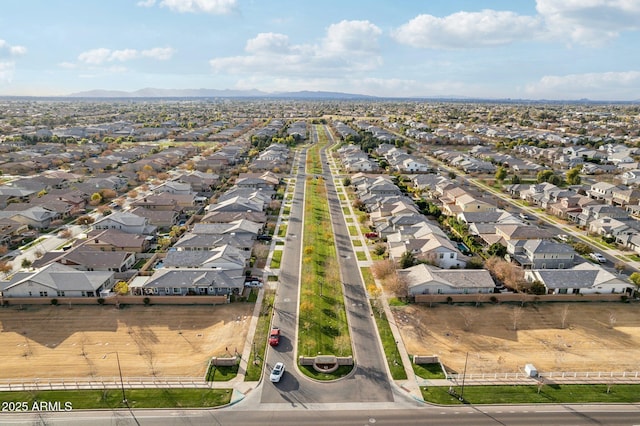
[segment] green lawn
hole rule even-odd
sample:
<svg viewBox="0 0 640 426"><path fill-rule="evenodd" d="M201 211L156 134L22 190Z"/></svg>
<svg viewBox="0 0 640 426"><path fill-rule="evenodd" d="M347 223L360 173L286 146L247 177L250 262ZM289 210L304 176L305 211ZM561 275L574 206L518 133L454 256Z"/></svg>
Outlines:
<svg viewBox="0 0 640 426"><path fill-rule="evenodd" d="M426 379L445 379L446 377L443 371L442 367L440 363L422 364L416 364L412 364L415 374L419 377Z"/></svg>
<svg viewBox="0 0 640 426"><path fill-rule="evenodd" d="M357 236L358 234L358 230L356 226L350 225L349 224L348 229L350 236Z"/></svg>
<svg viewBox="0 0 640 426"><path fill-rule="evenodd" d="M280 267L282 256L283 251L281 250L274 250L270 266L273 269L279 269Z"/></svg>
<svg viewBox="0 0 640 426"><path fill-rule="evenodd" d="M372 307L379 334L384 350L389 369L394 380L405 380L407 378L403 363L398 350L396 342L388 322L385 312L374 303L373 299L371 299Z"/></svg>
<svg viewBox="0 0 640 426"><path fill-rule="evenodd" d="M228 381L232 379L237 376L238 370L238 366L237 364L233 366L219 366L211 365L207 373L206 378L207 381Z"/></svg>
<svg viewBox="0 0 640 426"><path fill-rule="evenodd" d="M130 408L193 408L221 406L230 403L232 389L125 389L125 395ZM63 411L67 402L72 410L85 409L105 409L124 408L122 390L118 389L110 389L109 390L53 391L5 392L0 392L0 402L26 402L30 412L35 401L42 402L53 402L60 401Z"/></svg>
<svg viewBox="0 0 640 426"><path fill-rule="evenodd" d="M286 236L287 228L287 224L285 224L281 223L279 227L278 233L278 237L284 237Z"/></svg>
<svg viewBox="0 0 640 426"><path fill-rule="evenodd" d="M344 299L333 233L330 226L325 226L331 222L324 179L320 178L307 179L306 184L305 214L302 268L300 290L298 355L313 356L320 354L343 356L352 356L351 344L344 305ZM314 170L320 168L319 148L328 141L323 126L316 126L320 142L309 149L307 153L307 170ZM334 373L331 378L337 377Z"/></svg>
<svg viewBox="0 0 640 426"><path fill-rule="evenodd" d="M271 324L275 294L274 290L265 290L265 294L263 300L255 332L252 343L252 348L247 365L247 370L245 376L245 381L258 381L262 374L263 361L265 358L265 354L268 336Z"/></svg>
<svg viewBox="0 0 640 426"><path fill-rule="evenodd" d="M463 396L466 402L474 404L514 404L547 403L634 403L640 402L640 385L627 385L620 384L610 386L608 394L607 391L608 385L544 385L539 390L537 386L465 386ZM421 389L423 397L426 401L438 404L461 404L458 399L448 393L448 387L426 387ZM459 385L453 389L459 394L462 390Z"/></svg>
<svg viewBox="0 0 640 426"><path fill-rule="evenodd" d="M352 245L355 247L362 247L362 241L358 239L356 240L352 240Z"/></svg>
<svg viewBox="0 0 640 426"><path fill-rule="evenodd" d="M342 207L343 213L343 214L347 215L351 214L350 211L349 207Z"/></svg>
<svg viewBox="0 0 640 426"><path fill-rule="evenodd" d="M362 251L356 251L356 254L358 261L367 261L366 252Z"/></svg>

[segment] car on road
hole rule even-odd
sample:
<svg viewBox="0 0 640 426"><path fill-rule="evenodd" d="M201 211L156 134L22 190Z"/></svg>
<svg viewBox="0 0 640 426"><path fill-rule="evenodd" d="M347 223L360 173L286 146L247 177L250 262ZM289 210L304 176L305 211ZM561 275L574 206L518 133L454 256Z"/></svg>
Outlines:
<svg viewBox="0 0 640 426"><path fill-rule="evenodd" d="M522 220L530 220L530 217L525 213L520 213L519 216Z"/></svg>
<svg viewBox="0 0 640 426"><path fill-rule="evenodd" d="M591 254L590 252L590 257L595 261L599 262L600 263L606 263L607 261L607 259L601 254L596 252L592 252Z"/></svg>
<svg viewBox="0 0 640 426"><path fill-rule="evenodd" d="M270 377L270 381L276 383L280 381L284 373L285 369L284 363L280 362L277 362L271 372Z"/></svg>
<svg viewBox="0 0 640 426"><path fill-rule="evenodd" d="M569 236L565 234L561 234L557 236L557 239L562 242L569 242Z"/></svg>
<svg viewBox="0 0 640 426"><path fill-rule="evenodd" d="M267 235L260 234L262 235L257 235L256 239L259 241L271 241L273 236Z"/></svg>
<svg viewBox="0 0 640 426"><path fill-rule="evenodd" d="M271 330L269 337L269 344L272 346L276 346L279 344L280 338L280 329L277 327L273 327Z"/></svg>

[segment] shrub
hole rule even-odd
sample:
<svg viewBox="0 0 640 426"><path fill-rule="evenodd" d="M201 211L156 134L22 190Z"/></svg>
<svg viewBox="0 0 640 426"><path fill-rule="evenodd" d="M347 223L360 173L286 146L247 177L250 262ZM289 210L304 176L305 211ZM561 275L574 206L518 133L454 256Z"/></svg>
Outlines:
<svg viewBox="0 0 640 426"><path fill-rule="evenodd" d="M449 295L446 299L446 300L448 304L452 304L453 302L453 298L450 296Z"/></svg>
<svg viewBox="0 0 640 426"><path fill-rule="evenodd" d="M103 305L104 305L105 301L105 299L101 297L97 299L98 304Z"/></svg>
<svg viewBox="0 0 640 426"><path fill-rule="evenodd" d="M144 305L146 306L150 305L150 298L148 297L144 297L143 300Z"/></svg>
<svg viewBox="0 0 640 426"><path fill-rule="evenodd" d="M498 303L498 300L496 296L491 296L490 299L491 302L495 304Z"/></svg>
<svg viewBox="0 0 640 426"><path fill-rule="evenodd" d="M58 301L59 303L58 299L54 298L52 299L51 299L50 303L55 306L58 305Z"/></svg>

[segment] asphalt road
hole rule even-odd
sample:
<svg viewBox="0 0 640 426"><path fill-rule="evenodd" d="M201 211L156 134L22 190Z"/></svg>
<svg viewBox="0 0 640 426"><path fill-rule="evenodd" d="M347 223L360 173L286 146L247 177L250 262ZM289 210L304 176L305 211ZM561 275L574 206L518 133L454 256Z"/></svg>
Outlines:
<svg viewBox="0 0 640 426"><path fill-rule="evenodd" d="M329 425L349 426L384 425L394 426L429 425L519 426L588 425L632 426L640 424L640 407L635 405L573 406L564 405L514 406L474 406L406 408L402 409L379 408L374 404L344 404L298 407L294 409L280 408L268 403L268 407L233 407L222 410L138 410L134 412L122 411L74 411L63 413L57 412L22 414L0 413L0 425L32 425L36 424L59 425L83 425L90 424L94 426L111 425L203 425L239 426L264 425L270 426Z"/></svg>
<svg viewBox="0 0 640 426"><path fill-rule="evenodd" d="M281 342L276 348L269 348L259 403L311 404L315 403L362 402L390 402L395 400L386 369L385 359L381 349L357 263L352 247L349 235L329 169L325 167L326 157L322 152L323 174L327 187L334 232L344 286L346 309L354 351L356 366L353 373L337 381L320 383L309 379L296 370L297 312L299 296L300 268L303 234L304 192L306 177L304 169L306 150L301 152L294 164L292 175L296 177L296 182L287 230L287 235L281 263L280 275L272 324L281 329ZM269 370L279 361L284 362L287 368L285 374L279 383L271 383L268 379ZM409 398L396 391L398 399ZM318 138L314 132L313 139Z"/></svg>

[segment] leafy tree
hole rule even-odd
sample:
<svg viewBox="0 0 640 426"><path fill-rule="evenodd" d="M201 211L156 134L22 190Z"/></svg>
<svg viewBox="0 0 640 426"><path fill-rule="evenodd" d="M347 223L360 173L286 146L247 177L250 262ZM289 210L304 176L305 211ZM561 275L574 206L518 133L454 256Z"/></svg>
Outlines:
<svg viewBox="0 0 640 426"><path fill-rule="evenodd" d="M91 194L90 202L91 204L96 205L102 202L103 196L98 192Z"/></svg>
<svg viewBox="0 0 640 426"><path fill-rule="evenodd" d="M629 278L632 283L636 286L636 292L640 291L640 273L637 272L633 272L630 276Z"/></svg>
<svg viewBox="0 0 640 426"><path fill-rule="evenodd" d="M115 284L114 288L113 288L115 292L121 295L125 295L129 293L129 288L127 282L123 281L120 281Z"/></svg>
<svg viewBox="0 0 640 426"><path fill-rule="evenodd" d="M529 288L529 293L537 295L543 295L547 293L547 289L543 283L537 280L533 282Z"/></svg>
<svg viewBox="0 0 640 426"><path fill-rule="evenodd" d="M89 225L93 223L94 223L94 219L90 216L89 215L86 215L78 217L77 222L80 225Z"/></svg>
<svg viewBox="0 0 640 426"><path fill-rule="evenodd" d="M554 175L552 170L542 170L537 173L536 179L537 183L548 182L550 177Z"/></svg>
<svg viewBox="0 0 640 426"><path fill-rule="evenodd" d="M562 185L563 181L561 177L557 175L553 174L549 177L548 182L557 186L558 186Z"/></svg>
<svg viewBox="0 0 640 426"><path fill-rule="evenodd" d="M504 180L507 176L507 172L505 168L501 166L499 166L495 174L495 179L500 181Z"/></svg>
<svg viewBox="0 0 640 426"><path fill-rule="evenodd" d="M520 178L517 174L514 174L511 179L511 183L514 184L519 184L521 183L521 179Z"/></svg>
<svg viewBox="0 0 640 426"><path fill-rule="evenodd" d="M576 252L581 255L587 255L591 253L592 251L591 247L584 243L581 242L574 244L573 247Z"/></svg>
<svg viewBox="0 0 640 426"><path fill-rule="evenodd" d="M410 251L405 251L407 252L404 252L400 259L399 263L400 269L404 269L408 268L417 264L417 261L415 257Z"/></svg>
<svg viewBox="0 0 640 426"><path fill-rule="evenodd" d="M504 257L507 252L507 250L505 246L501 244L496 242L497 243L493 243L487 250L487 253L492 256L503 257Z"/></svg>
<svg viewBox="0 0 640 426"><path fill-rule="evenodd" d="M582 182L581 181L580 173L582 169L582 166L576 166L569 170L566 174L566 179L568 184L571 185L578 185Z"/></svg>

